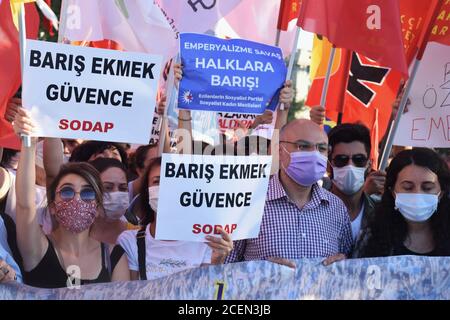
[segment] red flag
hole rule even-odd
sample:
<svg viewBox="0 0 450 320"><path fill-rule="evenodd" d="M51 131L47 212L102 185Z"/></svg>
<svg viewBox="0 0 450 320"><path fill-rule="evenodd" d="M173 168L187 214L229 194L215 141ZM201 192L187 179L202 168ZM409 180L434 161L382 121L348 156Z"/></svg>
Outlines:
<svg viewBox="0 0 450 320"><path fill-rule="evenodd" d="M379 65L378 63L363 56L357 53L353 53L347 87L345 94L342 119L342 123L361 123L371 129L375 121L374 114L375 107L379 110L378 119L378 131L380 136L384 135L388 126L392 110L392 103L395 99L402 76L399 72L393 70ZM332 101L330 106L326 106L326 113L327 117L334 121L337 121L339 109L336 102ZM333 84L331 82L329 90L333 88Z"/></svg>
<svg viewBox="0 0 450 320"><path fill-rule="evenodd" d="M384 65L399 71L408 76L406 59L404 54L400 21L400 14L398 1L388 0L303 0L297 24L305 30L326 36L335 46L352 50L360 53Z"/></svg>
<svg viewBox="0 0 450 320"><path fill-rule="evenodd" d="M299 16L300 8L302 0L281 0L279 15L278 19L277 28L279 30L287 31L288 29L289 22L295 19Z"/></svg>
<svg viewBox="0 0 450 320"><path fill-rule="evenodd" d="M401 15L400 17L402 26L403 40L405 53L408 65L412 62L417 51L416 49L419 45L419 41L428 23L427 20L427 14L429 13L430 3L427 1L405 0L400 0L400 9Z"/></svg>
<svg viewBox="0 0 450 320"><path fill-rule="evenodd" d="M373 128L374 120L374 109L378 107L378 128L379 136L383 137L388 126L392 110L391 106L396 97L402 76L399 72L395 71L367 58L361 54L353 54L348 85L342 84L347 75L339 73L348 69L341 65L334 67L338 72L332 73L326 102L327 116L333 121L337 121L340 104L338 98L344 85L346 88L344 102L343 123L350 123L361 122L369 128ZM417 48L420 44L420 40L428 26L431 13L434 7L427 2L412 0L401 0L400 5L404 48L409 64L413 59ZM323 77L315 76L305 104L311 106L319 105L323 82ZM322 59L321 64L326 67L328 60L328 55Z"/></svg>
<svg viewBox="0 0 450 320"><path fill-rule="evenodd" d="M330 84L329 86L325 104L327 109L331 109L340 113L344 102L344 101L347 82L351 59L351 51L346 49L341 49L337 48L335 54L330 76ZM313 80L309 91L307 99L305 104L311 106L319 105L321 99L322 91L325 79L327 67L332 45L327 39L315 36L314 41L314 45L312 54L311 69L314 73L312 76Z"/></svg>
<svg viewBox="0 0 450 320"><path fill-rule="evenodd" d="M21 79L20 52L18 31L13 23L9 1L1 1L0 6L0 98L0 146L9 148L20 149L20 143L13 131L11 124L4 119L4 116L8 101L20 87ZM36 39L39 25L39 17L34 3L25 4L26 12L26 16L27 38L31 38Z"/></svg>
<svg viewBox="0 0 450 320"><path fill-rule="evenodd" d="M434 24L432 28L431 33L429 40L430 41L438 42L446 45L450 45L450 1L446 0L442 5L439 11Z"/></svg>

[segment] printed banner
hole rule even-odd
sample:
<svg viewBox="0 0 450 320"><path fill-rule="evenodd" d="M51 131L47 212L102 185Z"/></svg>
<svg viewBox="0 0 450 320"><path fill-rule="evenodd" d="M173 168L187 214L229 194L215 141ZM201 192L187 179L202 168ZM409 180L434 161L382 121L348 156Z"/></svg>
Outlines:
<svg viewBox="0 0 450 320"><path fill-rule="evenodd" d="M156 102L156 93L161 67L162 56L74 46L41 41L27 40L26 63L24 67L23 96L24 107L30 111L36 126L34 135L42 137L77 138L95 140L148 144L150 138L153 115Z"/></svg>
<svg viewBox="0 0 450 320"><path fill-rule="evenodd" d="M226 113L218 112L218 119L219 129L223 134L228 130L238 130L236 129L248 130L253 124L257 116L253 114L246 114Z"/></svg>
<svg viewBox="0 0 450 320"><path fill-rule="evenodd" d="M183 109L213 111L235 113L262 114L266 108L275 110L278 102L278 94L283 85L286 75L286 67L283 60L283 56L280 48L249 41L237 39L225 40L206 35L186 33L180 35L180 50L183 67L183 77L180 83L178 103L178 108Z"/></svg>
<svg viewBox="0 0 450 320"><path fill-rule="evenodd" d="M69 289L40 289L14 283L1 284L0 300L82 300L87 299L108 300L278 300L320 299L325 300L376 300L416 300L420 299L439 300L450 300L450 257L397 256L396 257L361 259L351 259L338 262L326 267L322 265L318 259L304 259L296 261L297 270L266 261L256 261L204 267L188 270L166 277L149 281L141 281L119 282L82 286ZM267 315L267 309L257 302L246 314L256 316ZM177 310L178 315L193 315L194 309L184 305ZM223 314L223 308L215 312L216 308L208 307L204 316Z"/></svg>
<svg viewBox="0 0 450 320"><path fill-rule="evenodd" d="M414 80L409 98L412 104L408 105L408 110L402 115L394 142L395 145L422 147L439 147L446 148L450 147L450 47L431 41L428 45Z"/></svg>
<svg viewBox="0 0 450 320"><path fill-rule="evenodd" d="M263 213L271 167L271 156L214 156L163 154L157 215L156 239L167 240L205 241L205 236L220 234L217 228L222 228L235 240L257 237Z"/></svg>

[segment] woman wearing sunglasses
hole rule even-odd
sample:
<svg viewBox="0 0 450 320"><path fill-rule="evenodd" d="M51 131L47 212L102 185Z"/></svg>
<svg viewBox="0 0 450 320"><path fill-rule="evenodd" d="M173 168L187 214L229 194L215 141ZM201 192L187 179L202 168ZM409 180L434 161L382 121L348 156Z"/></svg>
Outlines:
<svg viewBox="0 0 450 320"><path fill-rule="evenodd" d="M364 244L358 257L373 257L402 255L450 256L450 201L447 195L450 188L450 173L446 164L433 150L425 148L416 148L411 150L405 150L396 155L388 167L384 193L380 204L376 210L373 221L369 224L368 231L364 236Z"/></svg>
<svg viewBox="0 0 450 320"><path fill-rule="evenodd" d="M208 242L172 241L155 240L158 201L161 164L161 156L150 161L144 175L147 179L144 179L140 194L141 201L140 206L143 215L141 219L143 227L139 230L131 230L123 232L119 237L118 242L124 249L127 255L130 269L130 276L132 280L151 280L166 276L184 270L210 264L222 264L233 247L233 243L230 237L224 230L220 230L222 237L207 236Z"/></svg>
<svg viewBox="0 0 450 320"><path fill-rule="evenodd" d="M115 247L112 251L106 245L90 237L90 228L96 218L103 209L103 188L97 169L86 163L73 163L62 166L59 172L47 189L48 206L51 214L57 222L56 226L47 238L38 223L34 198L35 162L36 139L32 138L32 144L29 148L22 146L16 182L17 212L17 238L18 246L23 258L25 283L34 287L55 288L77 285L123 280L129 280L129 275L127 262L120 251L120 247ZM25 109L19 109L14 122L14 128L17 134L29 135L33 129L32 121Z"/></svg>

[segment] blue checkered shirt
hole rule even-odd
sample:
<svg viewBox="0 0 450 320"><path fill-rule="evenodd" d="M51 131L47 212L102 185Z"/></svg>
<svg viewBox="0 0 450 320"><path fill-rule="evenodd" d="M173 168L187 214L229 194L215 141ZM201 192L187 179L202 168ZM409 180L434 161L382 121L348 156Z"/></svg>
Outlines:
<svg viewBox="0 0 450 320"><path fill-rule="evenodd" d="M350 254L353 243L350 220L347 209L344 204L339 198L316 184L312 185L312 196L310 201L300 210L288 197L280 182L278 174L271 176L260 231L258 238L235 241L233 250L227 258L226 263L250 260L264 260L270 257L277 257L289 259L309 258L328 257L339 253Z"/></svg>

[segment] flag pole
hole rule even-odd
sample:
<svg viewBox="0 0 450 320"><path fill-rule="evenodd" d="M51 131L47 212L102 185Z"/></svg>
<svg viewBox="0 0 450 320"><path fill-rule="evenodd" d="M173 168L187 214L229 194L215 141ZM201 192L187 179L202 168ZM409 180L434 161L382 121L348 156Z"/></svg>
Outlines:
<svg viewBox="0 0 450 320"><path fill-rule="evenodd" d="M280 42L281 32L280 28L279 30L278 28L277 30L275 42L275 46L277 46L278 47Z"/></svg>
<svg viewBox="0 0 450 320"><path fill-rule="evenodd" d="M58 40L57 38L58 43L62 43L64 34L65 34L66 28L66 18L67 2L66 0L62 0L61 3L60 13L60 17L58 33Z"/></svg>
<svg viewBox="0 0 450 320"><path fill-rule="evenodd" d="M331 50L329 58L328 63L324 84L322 91L320 103L320 106L325 107L327 94L328 90L330 77L333 63L336 49L337 48L333 45Z"/></svg>
<svg viewBox="0 0 450 320"><path fill-rule="evenodd" d="M167 110L167 99L166 102L166 106L164 110L164 114L161 115L161 119L160 123L159 132L160 134L158 144L159 142L158 152L158 156L161 156L164 150L165 139L166 131Z"/></svg>
<svg viewBox="0 0 450 320"><path fill-rule="evenodd" d="M166 95L166 104L164 109L164 113L161 118L163 119L160 123L160 135L158 143L160 143L158 153L160 156L163 153L166 136L166 131L169 127L168 116L168 109L171 105L171 101L175 101L174 95L177 91L175 87L174 80L174 76L173 71L174 65L181 62L180 54L179 53L171 64L169 69L169 73L167 78ZM169 136L170 138L170 131Z"/></svg>
<svg viewBox="0 0 450 320"><path fill-rule="evenodd" d="M423 35L420 46L417 49L417 53L412 69L410 77L405 87L405 92L402 97L396 117L390 128L380 163L380 170L385 170L387 167L387 163L392 149L393 143L398 126L408 100L409 94L422 58L424 53L435 22L441 8L443 4L443 0L436 0L434 9L432 11L429 19L429 23Z"/></svg>
<svg viewBox="0 0 450 320"><path fill-rule="evenodd" d="M295 37L291 53L289 61L287 73L286 77L286 81L289 80L290 80L292 73L295 59L296 55L296 50L298 45L300 33L300 28L296 26L296 30ZM284 105L282 104L280 104L280 110L284 110Z"/></svg>
<svg viewBox="0 0 450 320"><path fill-rule="evenodd" d="M398 110L395 118L389 131L385 146L383 152L380 163L379 170L385 170L387 166L388 159L392 149L393 143L398 127L401 118L408 100L409 94L416 75L418 69L421 61L417 57L414 62L410 78L409 79L405 88L405 92L402 96Z"/></svg>
<svg viewBox="0 0 450 320"><path fill-rule="evenodd" d="M387 141L387 137L388 137L390 131L392 131L393 124L394 122L394 118L391 113L391 116L389 120L389 126L386 132L388 133L384 135L382 139L379 143L379 148L383 150L385 149ZM396 100L400 98L401 100L401 97L404 92L406 81L402 78L400 82L400 85L396 95ZM376 163L381 163L381 158L379 157L383 155L381 154L383 153L379 154L378 162Z"/></svg>
<svg viewBox="0 0 450 320"><path fill-rule="evenodd" d="M21 70L22 86L23 84L23 80L24 68L26 57L26 30L25 15L25 11L24 2L20 3L19 18L19 34L20 54ZM31 147L31 137L27 135L21 135L22 144L27 148Z"/></svg>

